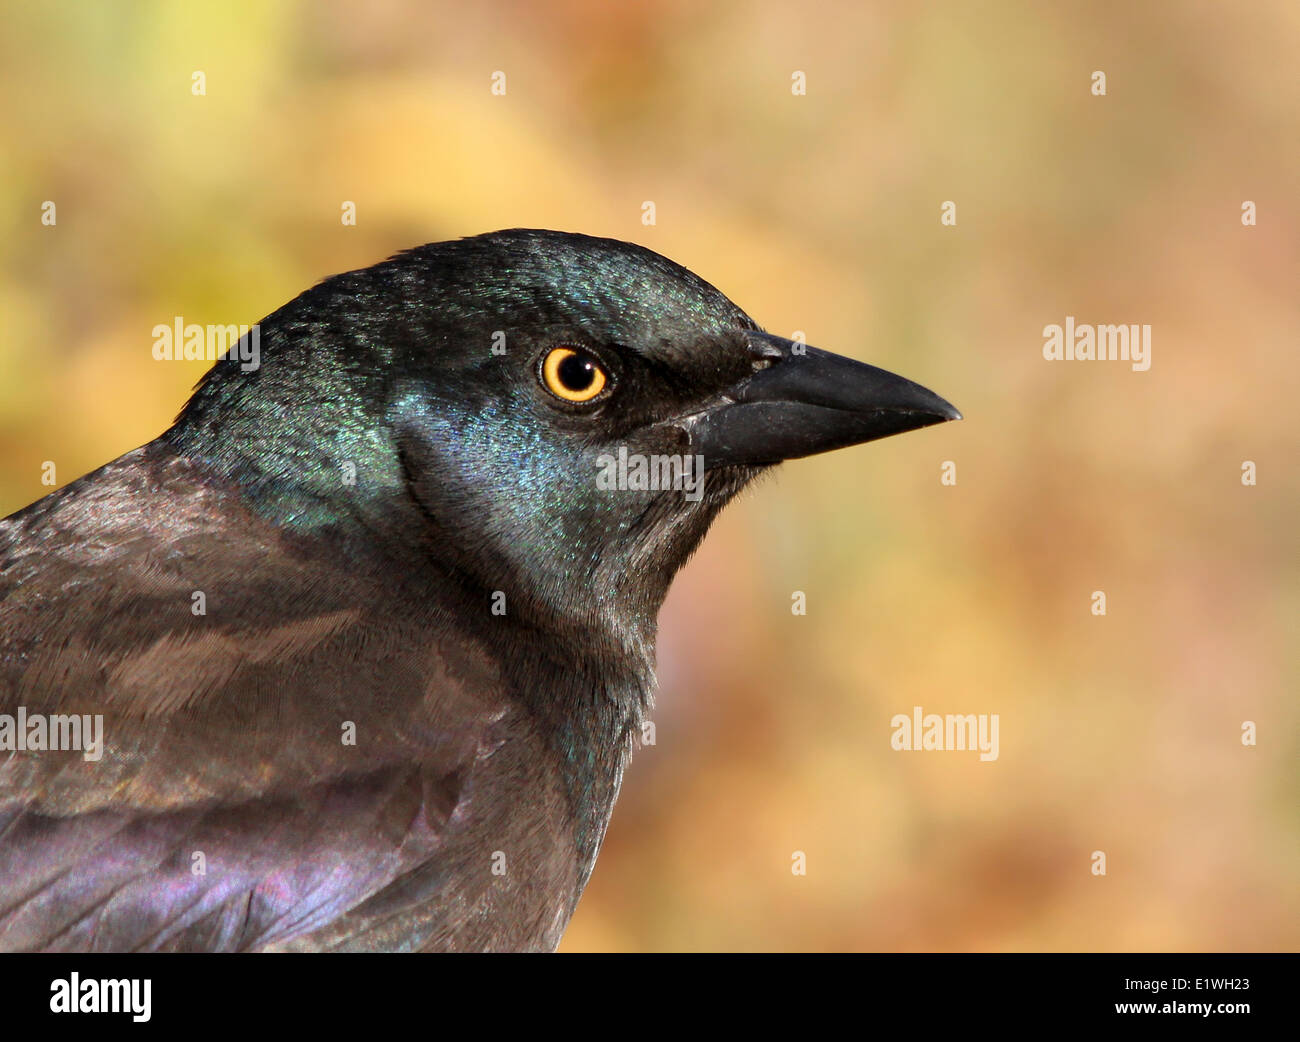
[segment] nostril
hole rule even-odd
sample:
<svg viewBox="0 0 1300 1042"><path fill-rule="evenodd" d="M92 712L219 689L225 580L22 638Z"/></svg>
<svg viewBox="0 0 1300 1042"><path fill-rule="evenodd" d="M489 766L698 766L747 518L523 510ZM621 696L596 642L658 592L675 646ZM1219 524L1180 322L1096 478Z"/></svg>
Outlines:
<svg viewBox="0 0 1300 1042"><path fill-rule="evenodd" d="M746 345L751 359L754 372L762 371L784 360L793 343L784 338L760 331L755 330L748 333Z"/></svg>

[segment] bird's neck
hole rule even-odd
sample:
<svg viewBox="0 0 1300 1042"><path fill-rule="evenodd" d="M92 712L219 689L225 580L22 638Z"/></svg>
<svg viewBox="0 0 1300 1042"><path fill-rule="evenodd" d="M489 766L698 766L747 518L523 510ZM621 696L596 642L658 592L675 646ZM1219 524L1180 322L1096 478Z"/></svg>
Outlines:
<svg viewBox="0 0 1300 1042"><path fill-rule="evenodd" d="M554 636L541 634L511 644L526 649L524 656L512 655L511 679L517 696L537 720L539 733L551 748L560 766L563 784L575 817L580 886L585 885L605 834L626 767L642 737L642 729L653 705L653 623L649 632L638 634L633 642L615 645L613 634L592 631L568 647L568 654L558 654Z"/></svg>

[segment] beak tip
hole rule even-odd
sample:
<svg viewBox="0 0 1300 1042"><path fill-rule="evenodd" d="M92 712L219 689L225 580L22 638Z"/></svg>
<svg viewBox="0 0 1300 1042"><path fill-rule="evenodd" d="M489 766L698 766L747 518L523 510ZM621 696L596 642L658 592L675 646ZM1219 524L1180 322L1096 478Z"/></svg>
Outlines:
<svg viewBox="0 0 1300 1042"><path fill-rule="evenodd" d="M930 422L934 424L963 419L963 414L954 406L950 402L921 387L919 392L927 398L923 411L935 418Z"/></svg>

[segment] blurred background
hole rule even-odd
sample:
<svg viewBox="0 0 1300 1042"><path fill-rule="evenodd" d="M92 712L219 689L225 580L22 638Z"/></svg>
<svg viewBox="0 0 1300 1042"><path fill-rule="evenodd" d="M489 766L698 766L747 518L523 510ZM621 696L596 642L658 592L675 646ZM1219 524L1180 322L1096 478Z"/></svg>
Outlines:
<svg viewBox="0 0 1300 1042"><path fill-rule="evenodd" d="M773 331L898 371L954 401L966 420L783 467L728 510L678 580L662 615L656 744L635 757L598 866L562 950L1295 950L1300 940L1300 731L1297 725L1297 433L1300 242L1300 9L1295 4L959 3L440 3L356 2L21 4L0 7L0 516L43 496L41 462L56 461L60 485L159 434L173 419L206 363L155 363L151 330L158 322L253 323L316 281L415 244L519 225L574 230L638 241L697 271ZM925 712L1000 714L1000 756L891 750L891 716ZM1150 323L1153 366L1043 360L1044 325ZM1243 721L1256 722L1258 745L1242 745ZM956 203L956 225L940 224L943 202ZM1093 875L1093 851L1106 852L1107 875Z"/></svg>

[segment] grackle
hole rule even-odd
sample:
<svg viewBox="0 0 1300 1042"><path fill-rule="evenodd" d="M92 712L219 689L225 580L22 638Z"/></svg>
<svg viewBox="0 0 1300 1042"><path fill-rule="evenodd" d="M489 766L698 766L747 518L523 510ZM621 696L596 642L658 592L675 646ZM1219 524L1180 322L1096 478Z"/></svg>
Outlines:
<svg viewBox="0 0 1300 1042"><path fill-rule="evenodd" d="M556 947L592 870L635 739L652 701L655 619L670 582L724 504L773 464L960 417L931 391L880 369L767 334L709 283L650 250L614 240L547 231L513 230L420 247L312 287L259 324L260 365L216 361L168 432L0 522L0 950L550 950Z"/></svg>

